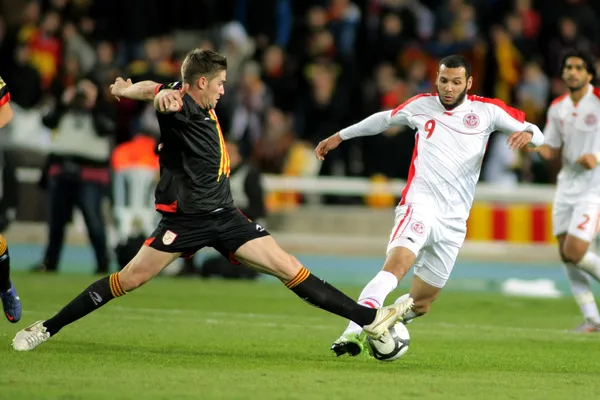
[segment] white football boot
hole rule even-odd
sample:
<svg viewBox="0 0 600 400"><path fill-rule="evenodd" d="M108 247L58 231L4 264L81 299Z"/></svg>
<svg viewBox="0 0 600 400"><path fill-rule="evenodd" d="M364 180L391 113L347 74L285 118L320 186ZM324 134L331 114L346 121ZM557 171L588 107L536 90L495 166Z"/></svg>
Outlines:
<svg viewBox="0 0 600 400"><path fill-rule="evenodd" d="M406 299L401 300L394 304L379 308L376 315L375 319L371 324L363 326L363 331L370 337L376 340L380 338L383 334L387 332L390 326L397 322L402 320L404 316L412 307L414 303L412 298L407 297Z"/></svg>
<svg viewBox="0 0 600 400"><path fill-rule="evenodd" d="M19 351L28 351L32 350L50 338L50 333L47 332L46 327L42 326L44 321L38 321L33 324L29 326L18 332L13 340L12 345L14 350Z"/></svg>

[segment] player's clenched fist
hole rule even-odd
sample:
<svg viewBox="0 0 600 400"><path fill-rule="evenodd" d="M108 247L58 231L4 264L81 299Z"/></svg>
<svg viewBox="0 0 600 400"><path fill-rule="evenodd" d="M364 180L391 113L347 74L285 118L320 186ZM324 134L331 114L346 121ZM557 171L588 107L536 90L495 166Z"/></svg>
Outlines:
<svg viewBox="0 0 600 400"><path fill-rule="evenodd" d="M338 147L341 142L343 141L338 132L324 140L319 143L315 150L317 158L322 161L327 153L332 150Z"/></svg>
<svg viewBox="0 0 600 400"><path fill-rule="evenodd" d="M133 83L130 78L125 81L122 77L118 77L115 81L110 87L111 94L119 101L121 96L122 98L123 91L130 86L134 84Z"/></svg>

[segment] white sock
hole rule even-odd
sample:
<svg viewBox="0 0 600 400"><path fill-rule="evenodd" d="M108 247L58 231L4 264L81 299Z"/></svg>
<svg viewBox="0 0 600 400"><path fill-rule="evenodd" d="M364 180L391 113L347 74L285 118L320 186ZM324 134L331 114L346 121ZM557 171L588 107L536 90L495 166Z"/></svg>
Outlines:
<svg viewBox="0 0 600 400"><path fill-rule="evenodd" d="M565 263L566 272L571 285L572 292L576 301L578 304L584 317L595 322L600 322L600 314L594 299L593 293L591 289L590 280L589 276L581 269L571 263Z"/></svg>
<svg viewBox="0 0 600 400"><path fill-rule="evenodd" d="M592 252L588 251L581 260L576 266L587 272L589 274L597 281L600 282L600 257L596 254Z"/></svg>
<svg viewBox="0 0 600 400"><path fill-rule="evenodd" d="M408 312L403 318L403 323L406 324L410 323L413 319L418 317L421 316L411 309ZM396 304L408 298L409 294L408 293L399 297L395 302L395 304Z"/></svg>
<svg viewBox="0 0 600 400"><path fill-rule="evenodd" d="M362 291L359 297L358 303L373 308L380 308L383 304L388 294L392 292L398 285L398 280L394 274L386 271L380 271L365 287ZM351 321L343 334L358 333L362 332L362 327Z"/></svg>

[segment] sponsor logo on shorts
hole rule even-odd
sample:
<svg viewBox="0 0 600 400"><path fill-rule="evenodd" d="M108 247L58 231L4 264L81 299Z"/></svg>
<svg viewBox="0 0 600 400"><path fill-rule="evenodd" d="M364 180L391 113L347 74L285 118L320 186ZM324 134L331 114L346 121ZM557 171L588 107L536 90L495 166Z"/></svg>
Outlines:
<svg viewBox="0 0 600 400"><path fill-rule="evenodd" d="M167 230L163 236L162 240L163 244L168 245L172 244L176 238L177 236L177 234L176 234L170 230Z"/></svg>
<svg viewBox="0 0 600 400"><path fill-rule="evenodd" d="M424 233L425 229L423 224L419 222L413 222L411 226L412 231L419 235L421 235Z"/></svg>
<svg viewBox="0 0 600 400"><path fill-rule="evenodd" d="M265 231L265 228L258 224L256 224L256 229L258 232L262 232Z"/></svg>

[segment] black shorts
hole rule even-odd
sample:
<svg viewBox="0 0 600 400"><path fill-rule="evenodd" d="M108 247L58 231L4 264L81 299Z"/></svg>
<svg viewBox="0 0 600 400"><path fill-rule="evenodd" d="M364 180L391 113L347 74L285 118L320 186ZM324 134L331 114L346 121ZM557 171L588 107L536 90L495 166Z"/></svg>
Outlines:
<svg viewBox="0 0 600 400"><path fill-rule="evenodd" d="M189 258L199 250L205 247L213 247L233 263L237 263L233 255L242 245L251 240L270 235L265 228L249 219L237 209L225 209L206 215L199 216L181 215L164 215L152 235L146 240L145 245L163 252L174 253L182 252L182 257Z"/></svg>

